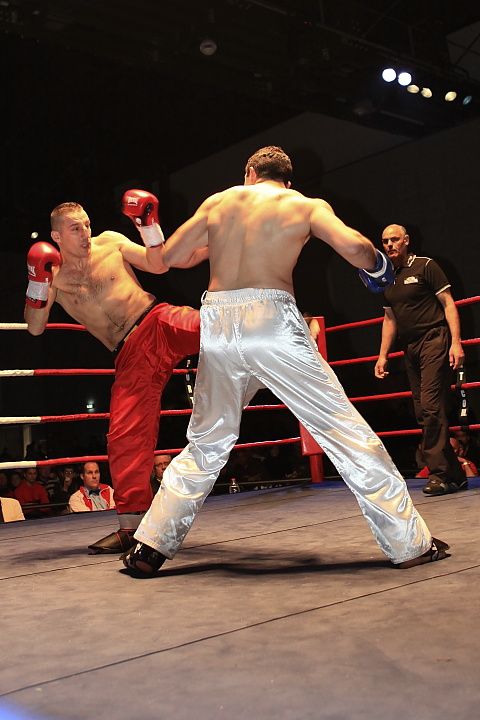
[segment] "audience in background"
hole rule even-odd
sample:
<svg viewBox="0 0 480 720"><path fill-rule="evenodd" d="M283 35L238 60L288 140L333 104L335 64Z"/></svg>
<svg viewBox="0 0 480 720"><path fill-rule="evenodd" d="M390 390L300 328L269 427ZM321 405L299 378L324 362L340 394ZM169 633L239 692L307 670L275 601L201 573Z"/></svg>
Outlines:
<svg viewBox="0 0 480 720"><path fill-rule="evenodd" d="M42 484L38 482L37 468L34 467L30 468L26 468L23 473L23 480L14 491L14 497L20 502L24 514L26 518L37 518L49 514L49 508L41 508L42 505L48 505L49 501L48 493Z"/></svg>
<svg viewBox="0 0 480 720"><path fill-rule="evenodd" d="M461 427L452 434L459 442L461 446L461 451L459 454L463 457L468 457L479 469L480 465L480 446L476 437L477 436L472 436L468 427Z"/></svg>
<svg viewBox="0 0 480 720"><path fill-rule="evenodd" d="M78 480L73 465L68 465L58 469L58 482L55 487L50 501L56 506L53 509L55 514L63 514L68 511L68 507L70 498L78 489Z"/></svg>
<svg viewBox="0 0 480 720"><path fill-rule="evenodd" d="M85 512L111 509L115 508L113 496L113 491L110 486L100 482L100 472L99 465L95 462L88 461L83 464L80 476L82 484L78 491L72 494L69 500L69 508L71 512Z"/></svg>
<svg viewBox="0 0 480 720"><path fill-rule="evenodd" d="M464 473L466 478L474 477L478 475L478 470L475 463L464 455L464 449L459 440L455 437L450 437L450 443L461 467L462 472ZM428 478L430 472L428 466L425 465L416 475L417 478Z"/></svg>
<svg viewBox="0 0 480 720"><path fill-rule="evenodd" d="M51 500L55 490L59 485L60 483L55 467L46 465L47 466L41 465L38 468L38 481L44 486L46 490L50 500Z"/></svg>
<svg viewBox="0 0 480 720"><path fill-rule="evenodd" d="M164 472L170 463L172 459L171 455L167 454L154 455L153 469L150 481L153 495L157 493L162 481Z"/></svg>
<svg viewBox="0 0 480 720"><path fill-rule="evenodd" d="M8 476L6 472L0 471L0 497L12 497L13 495L10 485Z"/></svg>

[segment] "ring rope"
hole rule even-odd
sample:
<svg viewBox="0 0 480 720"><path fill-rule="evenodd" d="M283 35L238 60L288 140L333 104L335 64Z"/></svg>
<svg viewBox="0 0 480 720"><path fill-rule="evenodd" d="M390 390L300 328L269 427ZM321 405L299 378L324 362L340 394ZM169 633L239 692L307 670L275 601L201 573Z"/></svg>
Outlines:
<svg viewBox="0 0 480 720"><path fill-rule="evenodd" d="M67 376L112 375L116 374L114 369L11 369L7 370L0 370L0 377L57 376ZM366 362L372 362L378 360L378 355L368 356L353 358L329 361L329 365L334 366L343 366L351 364L358 364ZM187 375L197 370L193 368L175 368L172 374ZM480 338L474 338L470 339L462 340L462 345L476 346L480 344ZM397 352L389 353L388 359L400 358L404 355L402 350Z"/></svg>
<svg viewBox="0 0 480 720"><path fill-rule="evenodd" d="M0 462L0 470L4 470L20 468L27 468L47 466L66 465L88 462L108 462L108 455L90 455L79 457L68 457L39 460L32 460L16 461ZM275 440L271 440L236 444L233 449L235 450L252 448L257 447L266 447L300 443L300 437L294 437ZM155 451L154 455L164 454L177 455L185 448L164 449Z"/></svg>
<svg viewBox="0 0 480 720"><path fill-rule="evenodd" d="M384 318L379 317L342 324L325 328L325 333L341 331L348 329L359 328L382 323ZM455 306L464 306L480 302L480 296L473 296L469 298L466 298L455 301Z"/></svg>
<svg viewBox="0 0 480 720"><path fill-rule="evenodd" d="M33 424L59 422L69 422L89 420L108 420L110 417L110 413L78 413L76 414L37 416L10 416L0 417L0 425L15 424ZM353 403L367 402L381 400L387 400L411 397L412 391L399 391L390 393L352 397L347 398ZM256 411L285 410L288 408L283 404L270 404L268 405L260 405L248 406L243 409L246 411ZM159 411L160 416L171 416L190 415L192 411L190 407L186 409L172 409ZM460 387L464 389L472 389L480 387L480 381L474 381L472 382L463 383L459 386L453 384L450 389L454 390Z"/></svg>
<svg viewBox="0 0 480 720"><path fill-rule="evenodd" d="M20 370L0 370L0 377L9 377L79 375L114 375L114 369L60 369ZM109 418L109 413L88 413L62 416L0 417L0 424L32 424L44 422L64 422L88 419L105 420ZM91 461L108 461L108 455L98 455L79 458L60 458L32 461L16 461L0 463L0 469L23 468ZM379 317L325 328L326 333L383 323L383 317ZM362 402L412 396L410 391L350 398L351 402ZM300 438L289 438L280 440L236 444L235 449L258 447L300 442ZM415 435L420 435L422 430L419 428L395 431L381 431L376 434L380 437L389 437ZM329 365L343 365L375 361L379 355L331 361ZM48 323L46 329L86 331L85 326L69 323ZM28 330L27 323L0 323L0 330ZM286 409L284 405L258 405L244 408L248 410ZM480 302L480 295L456 301L455 305L462 306ZM160 411L164 415L186 415L191 413L191 409ZM475 388L480 386L480 382L456 384L451 388ZM197 371L189 366L185 369L175 369L172 373L185 375ZM480 345L480 337L461 341L465 345ZM156 451L156 454L178 454L182 448ZM403 352L389 353L389 358L401 357ZM480 425L474 424L468 426L474 431L480 429ZM457 429L461 426L452 426L450 430Z"/></svg>

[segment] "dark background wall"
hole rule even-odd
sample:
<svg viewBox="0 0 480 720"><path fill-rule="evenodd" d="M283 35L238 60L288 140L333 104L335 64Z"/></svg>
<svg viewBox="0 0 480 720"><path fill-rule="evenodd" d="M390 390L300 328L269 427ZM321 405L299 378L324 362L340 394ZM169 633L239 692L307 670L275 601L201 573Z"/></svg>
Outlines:
<svg viewBox="0 0 480 720"><path fill-rule="evenodd" d="M325 197L345 221L377 241L384 225L396 221L408 226L416 253L437 258L450 277L456 299L478 294L479 241L477 228L479 145L480 120L426 138L383 149L341 167L322 162L321 143L309 119L300 118L295 122L278 127L228 148L201 162L160 180L146 178L146 184L158 192L169 229L183 221L199 201L216 189L240 182L245 158L260 145L270 141L284 145L297 167L294 186L309 195ZM312 239L303 250L294 276L299 307L326 316L327 326L382 315L381 298L369 294L359 281L354 270L317 239ZM109 380L93 378L46 380L32 378L3 380L0 393L2 415L53 414L83 412L86 400L95 398L97 412L108 411ZM21 332L2 333L2 367L112 367L111 356L100 344L82 332L57 333L53 331L35 339ZM208 281L207 264L189 271L173 271L159 278L140 274L142 285L167 301L197 306ZM1 251L2 283L0 291L3 321L22 321L25 280L24 247L29 243L23 238L21 247ZM349 395L384 392L407 388L400 363L392 364L392 374L382 386L372 378L372 363L338 371ZM329 359L376 354L381 330L377 326L361 332L357 330L329 336ZM80 432L75 424L39 427L34 431L54 446L80 439L92 448L103 442L104 425L87 422ZM381 402L359 407L377 430L401 426L415 426L409 402L396 402L393 413ZM132 235L129 223L117 212L121 190L137 181L127 179L109 190L100 218L110 217L107 226ZM475 306L461 310L464 337L480 336L480 310ZM183 443L184 423L164 423L161 448ZM349 130L339 123L328 138L329 157L333 146L344 143ZM87 210L96 193L98 178L84 185L79 192ZM471 380L478 376L478 349L470 348L467 353L467 370ZM31 227L46 236L48 212L46 207L44 217L31 217ZM165 406L178 404L184 390L172 386L171 395L166 395ZM51 315L51 321L69 321L57 305ZM478 417L478 400L471 392L472 407ZM92 213L94 232L104 230Z"/></svg>

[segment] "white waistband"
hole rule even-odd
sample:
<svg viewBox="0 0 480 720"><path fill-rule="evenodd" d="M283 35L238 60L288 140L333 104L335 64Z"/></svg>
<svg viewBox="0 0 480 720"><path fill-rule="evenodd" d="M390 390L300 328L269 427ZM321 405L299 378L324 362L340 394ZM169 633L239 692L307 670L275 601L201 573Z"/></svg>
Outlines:
<svg viewBox="0 0 480 720"><path fill-rule="evenodd" d="M202 304L235 304L253 301L264 300L277 300L289 302L295 302L294 296L287 291L273 288L243 288L241 289L222 291L216 291L212 292L208 291L204 292L201 299Z"/></svg>

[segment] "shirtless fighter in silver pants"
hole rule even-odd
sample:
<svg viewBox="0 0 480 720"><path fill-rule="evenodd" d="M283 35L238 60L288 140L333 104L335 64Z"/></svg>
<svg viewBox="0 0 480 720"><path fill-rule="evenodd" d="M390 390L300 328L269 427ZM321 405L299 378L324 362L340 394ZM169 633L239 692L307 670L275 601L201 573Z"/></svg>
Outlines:
<svg viewBox="0 0 480 720"><path fill-rule="evenodd" d="M165 265L187 262L198 249L208 246L211 274L201 309L201 344L193 411L187 435L189 444L165 471L162 485L133 537L140 542L124 556L124 563L131 575L138 577L154 574L168 557L173 559L237 440L242 410L255 382L263 384L285 403L330 457L354 495L381 549L396 567L406 567L446 557L447 544L432 537L424 521L414 507L404 481L378 437L351 404L332 370L319 354L293 298L292 272L302 248L311 235L322 239L353 266L364 270L373 282L392 282L384 259L370 241L338 219L325 201L306 197L290 188L291 161L279 147L264 147L247 161L244 183L209 197L191 218L173 234L163 249Z"/></svg>

